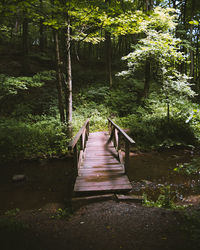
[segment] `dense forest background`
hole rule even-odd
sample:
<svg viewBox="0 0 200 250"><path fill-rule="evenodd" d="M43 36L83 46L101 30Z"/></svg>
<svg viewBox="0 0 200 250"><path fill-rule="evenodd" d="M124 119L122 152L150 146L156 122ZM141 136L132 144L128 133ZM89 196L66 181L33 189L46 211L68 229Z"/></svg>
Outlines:
<svg viewBox="0 0 200 250"><path fill-rule="evenodd" d="M5 0L0 1L0 141L0 161L53 157L59 157L67 154L67 144L72 136L76 133L86 119L90 118L90 131L107 130L107 118L111 117L133 137L139 150L149 150L177 146L198 147L200 140L200 116L199 109L200 67L199 42L200 26L200 2L196 0L134 0L78 0L31 0L27 1Z"/></svg>

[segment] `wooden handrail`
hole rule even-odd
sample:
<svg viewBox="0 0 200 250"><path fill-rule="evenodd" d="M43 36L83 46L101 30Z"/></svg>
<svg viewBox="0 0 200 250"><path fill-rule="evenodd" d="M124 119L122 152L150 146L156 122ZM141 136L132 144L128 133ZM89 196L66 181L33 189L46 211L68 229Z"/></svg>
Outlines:
<svg viewBox="0 0 200 250"><path fill-rule="evenodd" d="M118 152L118 157L121 163L124 164L124 169L125 173L127 173L129 165L129 161L130 145L136 144L135 143L135 141L130 137L116 124L109 118L108 119L108 124L110 133L110 137L109 141L113 140L114 146ZM121 154L121 139L124 139L125 141L125 163Z"/></svg>
<svg viewBox="0 0 200 250"><path fill-rule="evenodd" d="M81 136L84 132L84 130L88 127L86 126L90 127L88 126L89 124L89 118L88 121L87 119L82 127L71 142L69 143L68 148L70 150L72 150L75 146L79 140ZM89 130L88 133L89 135Z"/></svg>
<svg viewBox="0 0 200 250"><path fill-rule="evenodd" d="M84 153L89 134L89 118L88 121L87 119L82 127L71 142L70 142L68 146L68 150L72 151L73 149L74 166L76 170L76 171L78 175L78 171L84 157ZM80 142L80 147L78 147L78 143Z"/></svg>
<svg viewBox="0 0 200 250"><path fill-rule="evenodd" d="M127 132L125 132L116 124L109 118L108 119L108 120L119 132L120 133L122 134L125 140L126 140L131 144L135 144L135 141L130 137L125 133Z"/></svg>

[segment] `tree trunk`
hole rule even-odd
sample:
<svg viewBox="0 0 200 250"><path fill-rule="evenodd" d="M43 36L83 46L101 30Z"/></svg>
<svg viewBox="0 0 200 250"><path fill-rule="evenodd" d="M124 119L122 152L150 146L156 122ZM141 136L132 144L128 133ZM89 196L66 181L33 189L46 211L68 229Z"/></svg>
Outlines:
<svg viewBox="0 0 200 250"><path fill-rule="evenodd" d="M111 36L109 32L106 32L105 36L106 42L106 64L107 80L108 78L110 88L112 88L113 83L112 78L112 68L111 70L112 66L111 68L112 59L111 56L112 58L111 47Z"/></svg>
<svg viewBox="0 0 200 250"><path fill-rule="evenodd" d="M151 61L147 60L145 66L145 75L144 88L143 95L146 99L147 98L149 94L150 84L150 76L151 78L150 69L150 62Z"/></svg>
<svg viewBox="0 0 200 250"><path fill-rule="evenodd" d="M24 15L22 27L22 55L23 53L22 58L22 74L27 74L29 71L29 65L27 55L28 57L28 17L27 19L26 14L24 11Z"/></svg>
<svg viewBox="0 0 200 250"><path fill-rule="evenodd" d="M182 15L181 13L182 17L182 22L185 30L187 30L186 23L186 14L187 4L187 0L185 0L184 5L182 7L181 11ZM186 61L183 61L180 66L180 71L181 73L185 73L186 75L187 71L187 63L184 62ZM185 35L182 35L180 36L182 40L186 39ZM185 55L185 49L183 46L181 49L181 53L182 51ZM173 5L175 4L173 0Z"/></svg>
<svg viewBox="0 0 200 250"><path fill-rule="evenodd" d="M56 63L56 70L57 80L56 84L58 96L58 104L60 117L60 121L64 123L66 121L65 116L64 106L63 97L62 80L61 62L60 55L59 45L58 32L59 31L55 30L53 32L55 45Z"/></svg>
<svg viewBox="0 0 200 250"><path fill-rule="evenodd" d="M71 60L71 55L70 51L71 45L70 28L70 24L68 20L68 25L66 29L65 37L66 41L66 61L67 65L66 66L67 70L66 75L66 111L66 115L68 126L68 131L71 135L72 131L72 77Z"/></svg>
<svg viewBox="0 0 200 250"><path fill-rule="evenodd" d="M40 45L39 43L40 49L41 50L39 51L44 52L44 30L43 19L40 19L40 27L39 32L40 36L39 40L40 38ZM40 8L42 11L43 7L43 0L40 0Z"/></svg>
<svg viewBox="0 0 200 250"><path fill-rule="evenodd" d="M112 88L113 83L112 78L112 71L111 66L112 60L111 43L111 35L110 33L106 31L105 33L106 51L105 50L106 56L106 63L107 79L108 79L110 88ZM105 3L108 4L109 7L111 3L111 0L105 0Z"/></svg>
<svg viewBox="0 0 200 250"><path fill-rule="evenodd" d="M145 3L145 8L146 12L150 11L154 8L153 7L154 0L146 0Z"/></svg>
<svg viewBox="0 0 200 250"><path fill-rule="evenodd" d="M191 60L190 67L190 77L194 77L194 53L193 49L190 49L190 62ZM193 25L190 25L190 41L192 47L193 44ZM196 1L192 0L191 5L192 3L191 10L191 19L192 21L194 14L195 2Z"/></svg>
<svg viewBox="0 0 200 250"><path fill-rule="evenodd" d="M28 53L28 21L27 17L24 17L23 22L23 27L22 42L23 50L23 54L25 57Z"/></svg>
<svg viewBox="0 0 200 250"><path fill-rule="evenodd" d="M198 81L199 77L199 72L200 68L199 65L200 67L200 63L199 48L199 34L200 36L199 32L200 33L198 29L197 41L196 46L196 81Z"/></svg>

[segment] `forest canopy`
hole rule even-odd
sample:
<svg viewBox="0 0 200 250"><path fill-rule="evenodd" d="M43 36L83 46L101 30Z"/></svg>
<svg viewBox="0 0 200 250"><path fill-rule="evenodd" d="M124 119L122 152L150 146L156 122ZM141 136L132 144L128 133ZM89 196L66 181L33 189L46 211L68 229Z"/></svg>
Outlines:
<svg viewBox="0 0 200 250"><path fill-rule="evenodd" d="M0 142L1 160L8 160L29 158L62 156L67 154L67 144L70 139L78 130L86 119L90 117L91 131L107 129L107 118L111 116L122 128L127 129L136 142L137 149L144 150L149 150L178 145L198 147L200 138L199 90L200 84L200 57L199 53L200 15L200 2L196 0L146 0L142 1L122 0L37 0L23 1L9 0L0 2Z"/></svg>

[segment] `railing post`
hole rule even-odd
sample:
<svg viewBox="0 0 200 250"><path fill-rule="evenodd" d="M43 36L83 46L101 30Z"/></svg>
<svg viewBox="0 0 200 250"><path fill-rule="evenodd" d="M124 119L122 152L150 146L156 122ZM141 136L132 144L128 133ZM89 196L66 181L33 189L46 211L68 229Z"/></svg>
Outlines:
<svg viewBox="0 0 200 250"><path fill-rule="evenodd" d="M74 164L76 173L77 176L78 174L78 155L77 144L76 144L73 149L73 153L74 157L73 156L74 160Z"/></svg>
<svg viewBox="0 0 200 250"><path fill-rule="evenodd" d="M89 133L89 121L87 125L86 124L85 137L85 146L86 144L87 139L88 141Z"/></svg>
<svg viewBox="0 0 200 250"><path fill-rule="evenodd" d="M124 165L124 170L126 174L128 171L129 165L129 161L130 145L131 145L135 144L134 140L131 138L117 125L109 118L108 119L108 127L110 131L110 137L109 141L112 140L113 140L113 143L116 148L118 152L118 157L120 162ZM125 142L125 159L124 161L121 152L121 143L122 137L124 138Z"/></svg>
<svg viewBox="0 0 200 250"><path fill-rule="evenodd" d="M111 136L112 130L112 125L110 121L108 119L108 129Z"/></svg>
<svg viewBox="0 0 200 250"><path fill-rule="evenodd" d="M119 138L118 134L119 136L118 131L117 129L114 130L115 132L114 131L115 135L115 146L118 152L119 146Z"/></svg>
<svg viewBox="0 0 200 250"><path fill-rule="evenodd" d="M123 157L121 153L121 135L119 132L118 137L118 156L120 163L124 164Z"/></svg>
<svg viewBox="0 0 200 250"><path fill-rule="evenodd" d="M84 152L86 145L87 139L88 141L89 131L89 118L84 124L83 126L76 135L74 139L69 143L68 148L69 150L73 150L73 162L76 173L78 176L79 168L82 164L82 160L84 157ZM80 140L80 149L79 151L78 144Z"/></svg>
<svg viewBox="0 0 200 250"><path fill-rule="evenodd" d="M80 138L80 150L84 150L85 147L84 142L85 138L83 137L85 137L84 133L83 133Z"/></svg>
<svg viewBox="0 0 200 250"><path fill-rule="evenodd" d="M126 175L129 167L129 159L130 145L128 141L126 141L125 144L125 171Z"/></svg>

